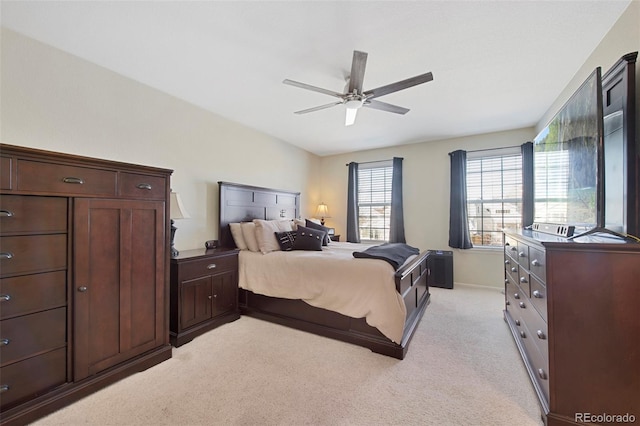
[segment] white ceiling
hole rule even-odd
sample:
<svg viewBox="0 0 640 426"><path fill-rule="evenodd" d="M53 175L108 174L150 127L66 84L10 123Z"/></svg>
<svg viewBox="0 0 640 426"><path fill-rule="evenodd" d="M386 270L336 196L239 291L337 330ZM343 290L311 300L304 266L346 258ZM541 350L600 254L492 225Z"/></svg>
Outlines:
<svg viewBox="0 0 640 426"><path fill-rule="evenodd" d="M320 155L324 155L512 129L535 125L629 4L630 0L586 1L266 1L132 1L1 1L1 25L80 57L220 115ZM378 100L411 109L405 116L371 109L361 109L354 126L344 127L344 107L340 106L298 116L292 112L332 102L336 98L282 84L282 80L287 78L342 93L355 49L369 53L364 81L366 90L432 71L434 81L385 96Z"/></svg>

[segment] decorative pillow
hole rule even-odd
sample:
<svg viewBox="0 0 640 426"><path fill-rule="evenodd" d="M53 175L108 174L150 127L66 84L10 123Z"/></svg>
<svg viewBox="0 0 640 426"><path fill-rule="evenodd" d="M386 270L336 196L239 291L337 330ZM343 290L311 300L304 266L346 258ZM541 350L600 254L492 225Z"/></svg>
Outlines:
<svg viewBox="0 0 640 426"><path fill-rule="evenodd" d="M258 244L259 250L264 254L281 249L275 236L275 232L281 232L292 231L291 221L287 220L270 220L254 219L253 222L255 225L255 236Z"/></svg>
<svg viewBox="0 0 640 426"><path fill-rule="evenodd" d="M322 251L322 242L324 239L326 234L320 230L309 228L301 226L298 226L295 239L293 246L293 250L297 250Z"/></svg>
<svg viewBox="0 0 640 426"><path fill-rule="evenodd" d="M243 236L241 225L240 223L230 223L229 225L232 236L237 248L241 250L247 250L248 248Z"/></svg>
<svg viewBox="0 0 640 426"><path fill-rule="evenodd" d="M328 245L330 241L329 232L329 228L317 223L316 223L309 219L306 219L306 221L305 226L309 228L316 229L322 231L324 231L325 235L322 243L323 247Z"/></svg>
<svg viewBox="0 0 640 426"><path fill-rule="evenodd" d="M297 231L285 231L283 232L275 232L275 236L282 251L289 251L293 250L294 243L296 239Z"/></svg>
<svg viewBox="0 0 640 426"><path fill-rule="evenodd" d="M260 251L258 243L256 237L255 228L255 224L252 222L242 222L241 226L243 237L247 246L250 251L254 252L258 252Z"/></svg>

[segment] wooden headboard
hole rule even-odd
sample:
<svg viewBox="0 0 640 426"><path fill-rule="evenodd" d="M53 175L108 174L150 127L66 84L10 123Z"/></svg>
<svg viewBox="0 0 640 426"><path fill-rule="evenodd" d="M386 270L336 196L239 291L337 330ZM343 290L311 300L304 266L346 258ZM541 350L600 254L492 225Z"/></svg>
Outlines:
<svg viewBox="0 0 640 426"><path fill-rule="evenodd" d="M236 247L230 231L229 223L252 221L254 219L272 220L277 219L292 219L300 217L300 192L295 192L251 186L226 182L219 182L219 227L218 231L219 243L222 247Z"/></svg>

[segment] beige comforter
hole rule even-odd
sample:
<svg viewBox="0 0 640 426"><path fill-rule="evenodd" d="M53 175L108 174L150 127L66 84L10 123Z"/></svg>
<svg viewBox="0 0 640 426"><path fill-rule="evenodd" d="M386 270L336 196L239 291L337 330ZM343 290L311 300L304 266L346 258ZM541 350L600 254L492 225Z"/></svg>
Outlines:
<svg viewBox="0 0 640 426"><path fill-rule="evenodd" d="M395 343L400 343L403 335L406 312L406 308L402 298L395 288L393 267L385 261L373 259L357 259L352 256L352 251L361 251L370 246L359 244L332 242L321 251L276 251L265 254L242 250L239 256L239 283L240 287L258 294L275 297L302 300L313 306L331 310L353 318L366 318L367 324L374 327Z"/></svg>

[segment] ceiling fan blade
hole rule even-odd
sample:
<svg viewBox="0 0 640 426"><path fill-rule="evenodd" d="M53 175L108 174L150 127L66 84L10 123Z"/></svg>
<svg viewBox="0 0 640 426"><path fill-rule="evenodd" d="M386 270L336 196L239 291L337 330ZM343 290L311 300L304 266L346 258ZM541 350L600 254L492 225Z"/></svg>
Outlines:
<svg viewBox="0 0 640 426"><path fill-rule="evenodd" d="M428 82L433 80L433 76L431 72L423 74L404 80L400 81L373 89L364 92L364 95L371 99L402 90L411 87Z"/></svg>
<svg viewBox="0 0 640 426"><path fill-rule="evenodd" d="M390 104L375 100L364 101L366 102L362 105L365 107L400 114L405 114L410 111L409 109L402 107Z"/></svg>
<svg viewBox="0 0 640 426"><path fill-rule="evenodd" d="M354 51L352 63L351 73L349 78L349 82L348 93L353 93L355 89L358 94L362 94L362 89L367 58L368 54L364 52L358 51Z"/></svg>
<svg viewBox="0 0 640 426"><path fill-rule="evenodd" d="M287 79L283 80L284 85L285 84L301 88L317 92L341 98L343 94L338 93L325 89L324 89L304 83L299 82Z"/></svg>
<svg viewBox="0 0 640 426"><path fill-rule="evenodd" d="M336 102L319 106L303 110L297 111L296 110L295 114L303 114L320 110L332 107L338 105L342 104L342 101L338 101L340 102Z"/></svg>

